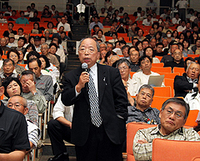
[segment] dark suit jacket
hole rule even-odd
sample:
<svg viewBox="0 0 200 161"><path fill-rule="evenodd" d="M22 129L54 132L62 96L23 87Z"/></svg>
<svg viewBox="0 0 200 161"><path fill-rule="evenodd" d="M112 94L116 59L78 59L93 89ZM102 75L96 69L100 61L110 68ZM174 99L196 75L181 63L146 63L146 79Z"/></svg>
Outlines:
<svg viewBox="0 0 200 161"><path fill-rule="evenodd" d="M193 88L193 83L189 83L186 77L187 76L185 72L183 75L184 76L179 76L177 75L174 79L174 83L175 97L185 97L188 92L184 91L186 90L190 90L194 89L192 90L196 91L198 90L197 86L196 88Z"/></svg>
<svg viewBox="0 0 200 161"><path fill-rule="evenodd" d="M118 69L111 67L97 64L98 78L98 89L99 103L100 113L103 120L103 126L107 135L112 142L116 144L121 144L125 140L125 136L126 130L125 125L127 117L127 105L128 103L126 91L122 82L120 74ZM76 98L75 87L79 82L79 77L83 70L80 67L68 73L64 77L64 83L63 81L64 88L61 99L63 103L67 106L74 104L74 111L72 123L72 142L76 145L80 146L84 145L87 141L91 123L90 118L90 112L89 97L86 88L82 89L80 94Z"/></svg>

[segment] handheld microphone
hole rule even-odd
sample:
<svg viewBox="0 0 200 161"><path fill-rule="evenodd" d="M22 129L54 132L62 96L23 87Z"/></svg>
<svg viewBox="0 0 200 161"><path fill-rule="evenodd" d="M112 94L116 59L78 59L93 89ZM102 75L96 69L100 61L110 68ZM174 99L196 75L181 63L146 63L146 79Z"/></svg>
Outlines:
<svg viewBox="0 0 200 161"><path fill-rule="evenodd" d="M85 72L89 72L88 68L88 64L87 63L83 63L81 66L82 68ZM88 83L85 83L86 90L88 91L90 89L88 87Z"/></svg>

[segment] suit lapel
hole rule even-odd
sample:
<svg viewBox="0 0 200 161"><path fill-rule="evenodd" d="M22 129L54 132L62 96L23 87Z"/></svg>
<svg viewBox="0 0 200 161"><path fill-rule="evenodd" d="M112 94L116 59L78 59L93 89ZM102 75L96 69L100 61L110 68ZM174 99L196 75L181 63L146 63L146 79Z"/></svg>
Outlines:
<svg viewBox="0 0 200 161"><path fill-rule="evenodd" d="M104 69L103 71L103 66L102 66L98 64L97 63L98 70L97 68L98 72L98 87L99 101L99 106L101 104L102 100L106 85L107 85L106 75L106 71Z"/></svg>

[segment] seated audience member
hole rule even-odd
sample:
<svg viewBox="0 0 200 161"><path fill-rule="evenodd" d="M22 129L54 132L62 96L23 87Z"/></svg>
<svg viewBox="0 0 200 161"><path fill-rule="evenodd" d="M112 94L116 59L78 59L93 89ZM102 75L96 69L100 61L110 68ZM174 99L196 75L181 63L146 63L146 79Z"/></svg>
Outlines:
<svg viewBox="0 0 200 161"><path fill-rule="evenodd" d="M100 21L99 23L99 19L96 15L94 18L94 22L91 22L89 26L90 32L96 24L97 25L98 25L101 30L103 29L103 25Z"/></svg>
<svg viewBox="0 0 200 161"><path fill-rule="evenodd" d="M169 54L171 55L164 55L162 59L161 58L161 62L163 62L165 64L167 62L173 61L172 53L177 49L179 48L178 44L176 43L171 43L170 46L170 51L169 49L170 53Z"/></svg>
<svg viewBox="0 0 200 161"><path fill-rule="evenodd" d="M183 32L186 28L186 24L185 20L182 20L180 26L177 27L177 32Z"/></svg>
<svg viewBox="0 0 200 161"><path fill-rule="evenodd" d="M130 63L127 59L123 58L119 60L116 65L120 72L121 77L125 87L126 87L129 95L134 96L137 94L135 93L137 88L136 85L137 87L137 82L135 82L131 79L130 74L131 69L130 68Z"/></svg>
<svg viewBox="0 0 200 161"><path fill-rule="evenodd" d="M10 77L5 79L2 85L3 85L5 90L4 94L6 97L1 101L5 104L3 105L7 105L8 101L9 98L15 95L21 95L22 90L22 86L18 78L14 78ZM38 110L36 105L34 101L30 100L27 100L28 104L27 106L29 110L29 112L24 116L28 119L31 120L34 124L38 126Z"/></svg>
<svg viewBox="0 0 200 161"><path fill-rule="evenodd" d="M58 47L55 43L51 43L49 46L49 54L54 55L58 61L59 63L59 67L56 62L56 64L54 64L59 70L60 68L60 56L56 54L56 52L58 48Z"/></svg>
<svg viewBox="0 0 200 161"><path fill-rule="evenodd" d="M143 50L149 46L149 41L146 39L145 38L142 42L142 46Z"/></svg>
<svg viewBox="0 0 200 161"><path fill-rule="evenodd" d="M152 160L152 145L153 139L158 138L166 139L170 140L174 140L195 141L200 141L200 137L198 133L191 128L187 129L183 127L187 119L189 112L189 107L188 105L183 99L179 98L171 98L169 99L163 103L161 111L159 115L161 124L155 127L153 127L145 129L138 130L134 138L133 145L133 153L136 161L137 160L142 160L146 161L148 160Z"/></svg>
<svg viewBox="0 0 200 161"><path fill-rule="evenodd" d="M23 72L22 73L20 79L21 85L22 83L22 91L21 95L28 100L33 100L35 103L37 107L39 113L44 113L44 112L47 107L46 99L45 98L43 94L36 88L35 81L35 75L32 71L28 70L27 70Z"/></svg>
<svg viewBox="0 0 200 161"><path fill-rule="evenodd" d="M179 17L179 13L176 13L174 18L172 18L172 22L174 25L178 24L179 25L181 21L181 19Z"/></svg>
<svg viewBox="0 0 200 161"><path fill-rule="evenodd" d="M181 50L180 49L176 49L172 54L173 60L165 63L164 66L165 67L171 67L173 71L174 66L175 67L184 67L184 61L182 57L183 55Z"/></svg>
<svg viewBox="0 0 200 161"><path fill-rule="evenodd" d="M53 22L48 22L47 25L47 27L44 32L47 31L49 31L50 34L57 33L57 31L58 30L54 29L54 25Z"/></svg>
<svg viewBox="0 0 200 161"><path fill-rule="evenodd" d="M32 28L31 33L36 34L41 34L42 32L42 28L41 30L40 26L38 22L35 22L33 25L33 30Z"/></svg>
<svg viewBox="0 0 200 161"><path fill-rule="evenodd" d="M25 70L24 67L18 65L19 58L20 56L18 55L20 55L18 51L16 49L12 49L8 51L7 55L7 59L9 59L13 60L14 64L15 71L16 71L18 75L19 73L19 75Z"/></svg>
<svg viewBox="0 0 200 161"><path fill-rule="evenodd" d="M193 54L193 51L191 49L187 49L190 47L190 42L187 40L183 40L183 48L182 52L184 57L188 57L188 54Z"/></svg>
<svg viewBox="0 0 200 161"><path fill-rule="evenodd" d="M7 47L6 43L6 39L5 38L1 38L0 43L1 46L0 46L3 52L3 55L7 55L7 53L10 49L11 48Z"/></svg>
<svg viewBox="0 0 200 161"><path fill-rule="evenodd" d="M0 23L7 23L7 19L5 19L2 12L0 12Z"/></svg>
<svg viewBox="0 0 200 161"><path fill-rule="evenodd" d="M137 41L135 45L136 49L139 51L140 57L144 55L144 51L142 46L142 42L141 41Z"/></svg>
<svg viewBox="0 0 200 161"><path fill-rule="evenodd" d="M145 36L149 41L154 37L155 33L154 29L152 28L149 29L149 34Z"/></svg>
<svg viewBox="0 0 200 161"><path fill-rule="evenodd" d="M155 50L156 44L156 39L154 38L152 38L150 42L150 47L154 50Z"/></svg>
<svg viewBox="0 0 200 161"><path fill-rule="evenodd" d="M144 55L148 56L152 59L152 63L160 63L160 60L153 55L153 49L150 47L146 47L144 50Z"/></svg>
<svg viewBox="0 0 200 161"><path fill-rule="evenodd" d="M30 60L29 60L28 64L29 70L30 70L35 73L36 79L36 88L41 91L41 92L44 96L47 101L48 101L52 100L53 96L53 82L51 76L47 75L42 75L41 70L41 61L38 59L34 58Z"/></svg>
<svg viewBox="0 0 200 161"><path fill-rule="evenodd" d="M27 6L27 10L28 11L24 12L24 16L27 17L33 17L33 13L34 14L31 10L31 7L29 6Z"/></svg>
<svg viewBox="0 0 200 161"><path fill-rule="evenodd" d="M136 33L137 35L132 38L136 38L140 41L142 41L146 38L143 36L144 33L142 29L139 29Z"/></svg>
<svg viewBox="0 0 200 161"><path fill-rule="evenodd" d="M16 24L29 24L28 18L27 20L24 16L24 11L20 11L20 15L21 17L16 20Z"/></svg>
<svg viewBox="0 0 200 161"><path fill-rule="evenodd" d="M128 51L130 60L130 64L131 72L136 72L140 69L139 64L139 60L140 56L139 52L134 48L136 47L130 47Z"/></svg>
<svg viewBox="0 0 200 161"><path fill-rule="evenodd" d="M126 122L126 123L133 122L143 122L149 124L158 124L160 123L159 112L160 112L158 109L150 107L153 100L154 92L154 88L149 85L144 84L144 85L141 86L138 92L138 94L136 94L136 99L135 97L136 102L136 106L128 106L128 118Z"/></svg>
<svg viewBox="0 0 200 161"><path fill-rule="evenodd" d="M125 57L123 58L129 59L129 55L128 52L129 47L130 46L126 45L121 48L122 52L122 55Z"/></svg>
<svg viewBox="0 0 200 161"><path fill-rule="evenodd" d="M28 112L27 104L27 100L21 96L19 95L14 95L16 96L12 96L8 101L7 107L8 105L8 107L17 111L23 114L24 115L26 115ZM37 126L31 121L26 118L27 124L28 137L30 145L30 148L33 149L37 148L38 140L39 142L40 131L38 127L39 126Z"/></svg>
<svg viewBox="0 0 200 161"><path fill-rule="evenodd" d="M112 33L111 37L113 38L107 41L113 44L115 44L115 42L119 41L118 38L118 33L116 32L112 32Z"/></svg>
<svg viewBox="0 0 200 161"><path fill-rule="evenodd" d="M196 44L191 48L195 55L196 54L200 54L200 39L199 37L196 41Z"/></svg>
<svg viewBox="0 0 200 161"><path fill-rule="evenodd" d="M185 97L187 93L192 92L196 92L198 90L197 86L198 86L197 82L198 84L199 69L200 71L199 66L199 64L195 63L196 62L191 62L191 64L189 64L186 70L186 73L183 74L183 76L176 76L174 79L174 84L175 96L178 97Z"/></svg>
<svg viewBox="0 0 200 161"><path fill-rule="evenodd" d="M64 15L61 19L61 21L57 26L57 31L59 31L60 26L63 26L64 27L64 31L71 31L70 25Z"/></svg>
<svg viewBox="0 0 200 161"><path fill-rule="evenodd" d="M147 26L152 26L153 22L152 19L152 15L149 14L146 19L143 20L142 25Z"/></svg>
<svg viewBox="0 0 200 161"><path fill-rule="evenodd" d="M115 47L112 51L116 53L118 55L122 55L122 50L121 52L122 45L121 47L120 41L116 41L115 43Z"/></svg>
<svg viewBox="0 0 200 161"><path fill-rule="evenodd" d="M34 45L37 52L40 53L41 51L41 38L39 36L35 36L34 41Z"/></svg>
<svg viewBox="0 0 200 161"><path fill-rule="evenodd" d="M14 71L15 66L14 65L14 61L10 59L5 59L3 63L3 69L0 73L0 76L3 82L5 78L10 77L17 78L20 76L15 72Z"/></svg>
<svg viewBox="0 0 200 161"><path fill-rule="evenodd" d="M42 18L50 18L51 16L51 12L46 8L45 8L42 13L41 19Z"/></svg>
<svg viewBox="0 0 200 161"><path fill-rule="evenodd" d="M134 82L137 82L137 86L136 93L138 93L139 88L144 84L148 84L149 77L152 76L156 76L161 74L156 73L151 71L152 63L152 59L148 56L142 56L141 58L140 56L139 63L141 71L135 73L132 78Z"/></svg>
<svg viewBox="0 0 200 161"><path fill-rule="evenodd" d="M200 112L200 79L198 79L198 90L194 92L188 93L187 94L184 99L186 103L188 103L190 107L190 110L199 110ZM200 77L199 75L198 77Z"/></svg>
<svg viewBox="0 0 200 161"><path fill-rule="evenodd" d="M52 147L53 155L56 155L52 158L49 158L48 161L53 161L57 160L64 161L68 161L69 159L69 155L67 152L67 150L63 141L64 140L70 142L71 138L72 119L73 111L73 105L71 106L66 106L62 103L61 98L61 94L58 98L57 102L54 107L53 110L53 118L49 123L48 121L48 126L47 130L51 141Z"/></svg>
<svg viewBox="0 0 200 161"><path fill-rule="evenodd" d="M7 46L10 48L17 48L18 45L15 41L15 35L12 33L10 33L9 36L9 42Z"/></svg>
<svg viewBox="0 0 200 161"><path fill-rule="evenodd" d="M18 31L16 36L15 34L15 39L18 40L19 40L20 37L24 37L24 29L20 27L19 29L18 27Z"/></svg>
<svg viewBox="0 0 200 161"><path fill-rule="evenodd" d="M17 31L13 30L14 24L11 22L9 22L8 25L8 30L4 31L3 35L4 37L8 37L10 33L13 33L15 36L17 33Z"/></svg>
<svg viewBox="0 0 200 161"><path fill-rule="evenodd" d="M34 13L33 17L29 18L29 21L34 22L40 22L40 18L36 16L38 16L38 11L34 11Z"/></svg>
<svg viewBox="0 0 200 161"><path fill-rule="evenodd" d="M107 51L112 51L113 49L113 44L109 42L106 43L107 45L106 51L109 52Z"/></svg>
<svg viewBox="0 0 200 161"><path fill-rule="evenodd" d="M109 31L105 32L104 35L106 36L110 36L111 37L113 32L116 32L115 28L112 26L111 26Z"/></svg>
<svg viewBox="0 0 200 161"><path fill-rule="evenodd" d="M161 31L166 34L166 33L168 30L172 32L170 33L174 32L170 29L169 30L170 24L168 21L166 21L164 27L165 28Z"/></svg>
<svg viewBox="0 0 200 161"><path fill-rule="evenodd" d="M105 42L106 40L104 34L103 36L103 31L102 30L98 30L97 33L97 35L94 35L96 38L102 40L102 42Z"/></svg>
<svg viewBox="0 0 200 161"><path fill-rule="evenodd" d="M17 12L16 10L12 10L12 15L8 17L8 21L16 21L18 18L17 14L16 16Z"/></svg>
<svg viewBox="0 0 200 161"><path fill-rule="evenodd" d="M107 51L105 50L101 50L100 53L97 63L104 65L106 65L105 62L105 57L107 53Z"/></svg>
<svg viewBox="0 0 200 161"><path fill-rule="evenodd" d="M26 42L26 38L22 37L19 37L18 42L17 46L18 44L17 48L14 49L18 50L22 50L24 53L25 49L23 46L24 46Z"/></svg>
<svg viewBox="0 0 200 161"><path fill-rule="evenodd" d="M184 64L184 69L186 72L187 68L191 62L195 62L195 59L191 58L193 57L189 57L185 59ZM198 61L197 60L198 64L200 64Z"/></svg>
<svg viewBox="0 0 200 161"><path fill-rule="evenodd" d="M167 52L163 51L164 46L163 43L158 43L157 42L156 47L154 51L154 55L157 56L162 56L167 55Z"/></svg>
<svg viewBox="0 0 200 161"><path fill-rule="evenodd" d="M1 102L0 113L0 127L2 132L5 132L0 136L2 137L0 147L0 160L10 160L21 161L24 159L26 152L26 151L30 149L30 146L28 138L27 125L25 118L22 114L12 109L10 109L7 107ZM0 81L0 95L1 97L4 93L4 88L2 85L1 79Z"/></svg>
<svg viewBox="0 0 200 161"><path fill-rule="evenodd" d="M117 55L111 55L109 59L107 64L110 66L115 67L116 67L116 64L119 59L120 61L120 57Z"/></svg>
<svg viewBox="0 0 200 161"><path fill-rule="evenodd" d="M44 55L40 55L40 56L39 58L42 64L41 63L42 73L44 75L51 75L53 82L54 85L57 81L58 80L59 80L60 73L58 69L49 62L48 58Z"/></svg>
<svg viewBox="0 0 200 161"><path fill-rule="evenodd" d="M108 16L104 18L106 19L103 20L103 26L111 26L112 25L112 21L111 20Z"/></svg>

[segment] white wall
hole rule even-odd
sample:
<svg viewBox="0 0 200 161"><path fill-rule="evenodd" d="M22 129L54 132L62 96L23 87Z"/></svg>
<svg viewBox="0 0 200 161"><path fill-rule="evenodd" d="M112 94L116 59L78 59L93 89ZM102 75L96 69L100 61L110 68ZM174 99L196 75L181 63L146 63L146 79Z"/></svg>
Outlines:
<svg viewBox="0 0 200 161"><path fill-rule="evenodd" d="M12 9L22 10L26 10L26 7L32 3L33 1L36 5L36 9L38 10L42 10L43 6L46 4L50 6L53 4L56 5L58 11L62 12L65 8L65 3L66 5L67 0L16 0L9 0L9 4L14 8ZM135 12L137 8L137 7L141 6L144 10L146 5L149 1L150 0L112 0L113 4L114 4L115 8L120 8L118 7L122 6L124 7L126 12L131 13ZM200 11L200 0L190 0L190 6L195 9L199 11ZM100 10L100 8L104 6L104 0L96 0L97 8L99 12ZM154 0L158 5L159 7L160 1L160 0Z"/></svg>

